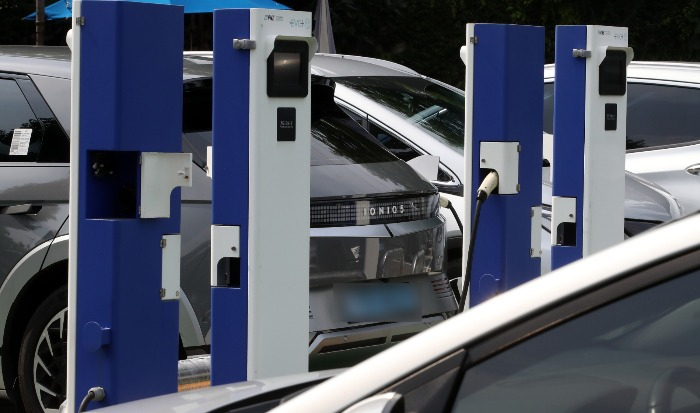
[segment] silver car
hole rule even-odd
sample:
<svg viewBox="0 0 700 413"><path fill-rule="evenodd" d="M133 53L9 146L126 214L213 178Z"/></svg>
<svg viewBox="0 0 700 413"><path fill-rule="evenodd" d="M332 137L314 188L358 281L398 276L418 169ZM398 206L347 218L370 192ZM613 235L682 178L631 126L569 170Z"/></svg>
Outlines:
<svg viewBox="0 0 700 413"><path fill-rule="evenodd" d="M665 188L677 199L687 212L692 212L700 209L700 123L697 118L700 113L700 63L639 62L634 61L627 68L628 83L627 140L626 169L639 175ZM544 129L551 134L552 122L554 66L546 65L544 75L545 104Z"/></svg>

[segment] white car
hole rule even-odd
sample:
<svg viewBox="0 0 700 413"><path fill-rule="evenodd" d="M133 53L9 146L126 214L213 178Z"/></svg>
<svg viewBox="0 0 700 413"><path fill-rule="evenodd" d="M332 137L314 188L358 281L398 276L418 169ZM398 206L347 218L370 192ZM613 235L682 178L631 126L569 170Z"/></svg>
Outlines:
<svg viewBox="0 0 700 413"><path fill-rule="evenodd" d="M628 84L627 93L628 106L627 117L627 144L626 169L659 185L668 191L677 199L687 212L700 210L700 123L697 118L700 113L700 63L639 62L633 61L627 69ZM546 132L552 132L554 66L546 65L544 75L544 126Z"/></svg>
<svg viewBox="0 0 700 413"><path fill-rule="evenodd" d="M366 361L271 410L276 413L305 412L537 412L560 413L589 412L700 412L700 287L700 214L693 214L681 220L659 227L502 294Z"/></svg>

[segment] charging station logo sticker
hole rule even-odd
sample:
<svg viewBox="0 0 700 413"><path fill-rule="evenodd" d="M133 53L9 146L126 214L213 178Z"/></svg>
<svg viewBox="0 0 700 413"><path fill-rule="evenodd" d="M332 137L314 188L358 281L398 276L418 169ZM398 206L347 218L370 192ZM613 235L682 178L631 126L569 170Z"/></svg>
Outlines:
<svg viewBox="0 0 700 413"><path fill-rule="evenodd" d="M291 19L290 22L290 26L293 27L303 28L307 27L311 28L311 20L309 19Z"/></svg>
<svg viewBox="0 0 700 413"><path fill-rule="evenodd" d="M24 156L28 154L30 139L31 141L32 129L14 129L9 155L12 156L16 155L19 156Z"/></svg>
<svg viewBox="0 0 700 413"><path fill-rule="evenodd" d="M269 15L264 15L263 21L273 21L280 22L284 21L283 16L273 15L267 14Z"/></svg>

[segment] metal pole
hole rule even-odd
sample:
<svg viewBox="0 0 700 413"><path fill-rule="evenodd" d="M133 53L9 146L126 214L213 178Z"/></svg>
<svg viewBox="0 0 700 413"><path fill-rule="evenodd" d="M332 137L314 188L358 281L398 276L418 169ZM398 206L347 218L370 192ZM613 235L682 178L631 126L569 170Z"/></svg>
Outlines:
<svg viewBox="0 0 700 413"><path fill-rule="evenodd" d="M36 41L36 45L39 46L44 45L44 34L45 12L45 0L36 0L36 21L35 25Z"/></svg>

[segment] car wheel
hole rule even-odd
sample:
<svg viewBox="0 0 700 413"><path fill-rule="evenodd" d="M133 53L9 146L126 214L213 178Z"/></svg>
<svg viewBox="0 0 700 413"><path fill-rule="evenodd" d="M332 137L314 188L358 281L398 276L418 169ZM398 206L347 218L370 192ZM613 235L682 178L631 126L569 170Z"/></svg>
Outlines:
<svg viewBox="0 0 700 413"><path fill-rule="evenodd" d="M57 412L60 405L66 398L67 346L67 287L63 286L51 294L44 300L31 317L23 336L19 357L19 382L22 401L28 413Z"/></svg>

